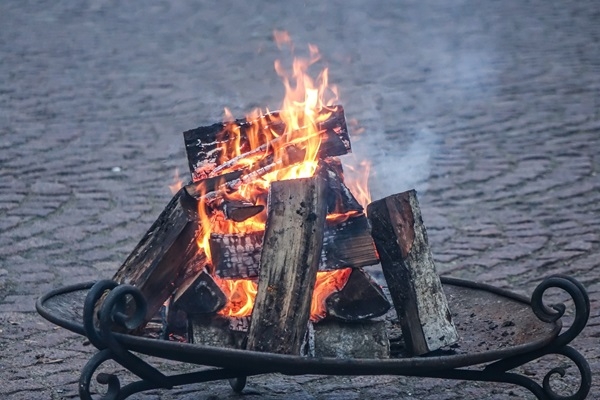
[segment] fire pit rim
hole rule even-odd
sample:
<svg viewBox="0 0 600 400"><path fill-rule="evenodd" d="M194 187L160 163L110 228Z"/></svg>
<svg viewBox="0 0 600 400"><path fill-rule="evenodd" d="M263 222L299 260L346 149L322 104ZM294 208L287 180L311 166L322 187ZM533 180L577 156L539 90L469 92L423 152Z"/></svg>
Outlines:
<svg viewBox="0 0 600 400"><path fill-rule="evenodd" d="M104 399L123 399L134 393L155 388L171 388L178 385L224 379L229 379L233 391L242 392L247 376L277 372L289 375L315 374L324 375L397 375L512 383L528 389L539 399L555 398L557 394L552 390L550 379L554 374L565 375L564 367L553 368L543 377L543 386L528 377L508 371L549 354L560 354L570 359L578 369L581 379L576 393L568 398L585 399L591 388L591 370L585 358L568 344L580 333L587 323L590 311L590 301L584 287L577 280L565 275L553 275L543 280L534 290L531 300L507 290L485 284L454 278L442 277L442 284L486 291L530 306L537 318L552 329L537 340L505 348L478 353L389 359L353 359L315 358L212 347L156 340L113 332L108 324L104 324L90 336L85 334L90 325L89 320L94 314L84 306L84 318L83 325L56 315L45 303L52 298L88 289L85 303L89 305L91 299L108 288L115 289L115 294L138 289L125 285L117 285L111 281L89 282L72 285L50 291L36 300L36 310L47 320L74 332L88 337L99 350L88 362L81 372L79 391L82 399L92 399L90 392L90 383L96 369L105 361L113 359L142 379L121 388L116 375L98 374L97 381L108 385L108 391ZM165 375L131 352L199 365L211 366L216 368L178 375ZM575 306L575 318L570 327L561 334L562 324L561 319L565 312L565 306L561 304L548 306L543 303L544 292L550 288L560 288L570 294ZM483 369L462 368L486 363ZM253 366L247 368L239 365Z"/></svg>
<svg viewBox="0 0 600 400"><path fill-rule="evenodd" d="M277 364L283 374L289 368L296 371L300 365L312 371L332 368L336 369L336 374L343 374L346 368L351 375L355 365L363 370L372 369L377 373L381 373L381 369L405 369L424 368L429 370L464 367L488 362L541 348L554 340L562 330L562 323L559 319L548 323L553 325L552 330L536 340L500 349L488 350L472 354L445 355L381 359L345 359L321 357L311 358L301 356L259 352L248 350L220 348L195 344L164 341L115 332L114 337L128 349L144 354L184 362L217 367L239 369L240 359L250 363L261 362ZM53 323L80 335L87 336L83 325L54 315L44 304L50 298L72 292L90 289L97 282L91 281L55 289L40 297L36 303L36 309L41 316ZM527 305L532 304L528 298L505 289L482 283L451 277L440 277L443 284L490 292Z"/></svg>

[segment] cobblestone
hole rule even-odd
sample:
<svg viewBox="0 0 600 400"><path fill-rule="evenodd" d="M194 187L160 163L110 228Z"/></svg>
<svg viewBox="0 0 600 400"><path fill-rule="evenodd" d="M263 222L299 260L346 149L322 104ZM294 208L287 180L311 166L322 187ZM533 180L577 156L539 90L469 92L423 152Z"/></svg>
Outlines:
<svg viewBox="0 0 600 400"><path fill-rule="evenodd" d="M309 42L318 45L350 119L356 119L365 132L353 138L354 154L373 160L372 190L375 198L416 187L439 272L509 288L519 293L530 293L544 276L567 272L587 285L593 309L589 325L574 344L587 358L596 374L600 363L598 303L600 290L598 259L600 245L600 8L596 1L534 1L393 2L377 1L232 2L179 1L117 2L106 0L42 2L0 2L0 301L0 397L12 399L70 399L76 397L79 371L94 351L80 337L51 325L34 312L34 299L52 288L111 276L168 201L175 170L187 170L181 131L220 120L225 106L239 117L255 106L278 108L284 89L273 69L273 60L282 57L272 39L273 29L288 29L301 52ZM249 379L245 399L488 399L529 398L524 390L506 385L397 377L288 377L276 374ZM133 396L138 399L236 399L225 381ZM549 370L542 364L529 366L539 380ZM600 385L594 381L590 398L600 398ZM182 367L165 363L172 371Z"/></svg>

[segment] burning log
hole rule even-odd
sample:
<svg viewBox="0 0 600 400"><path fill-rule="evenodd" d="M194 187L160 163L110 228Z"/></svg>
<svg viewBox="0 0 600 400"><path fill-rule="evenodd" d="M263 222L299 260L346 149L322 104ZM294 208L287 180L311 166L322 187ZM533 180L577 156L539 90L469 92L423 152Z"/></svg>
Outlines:
<svg viewBox="0 0 600 400"><path fill-rule="evenodd" d="M210 246L213 264L216 275L222 278L251 278L258 277L263 238L264 231L252 232L243 235L233 234L211 234L210 241Z"/></svg>
<svg viewBox="0 0 600 400"><path fill-rule="evenodd" d="M371 235L371 231L367 217L363 213L349 218L342 223L328 222L325 228L319 270L331 270L349 267L362 267L377 264L379 261ZM258 276L264 231L241 234L211 234L210 243L213 265L217 276L224 278L252 278Z"/></svg>
<svg viewBox="0 0 600 400"><path fill-rule="evenodd" d="M314 357L328 357L352 359L359 358L389 358L390 352L390 345L384 321L365 321L350 323L344 323L340 321L332 320L326 320L314 325Z"/></svg>
<svg viewBox="0 0 600 400"><path fill-rule="evenodd" d="M435 268L415 191L411 190L373 202L367 208L372 227L372 233L380 257L383 270L401 326L408 351L414 355L420 355L454 343L458 340L458 334L452 322L448 304Z"/></svg>
<svg viewBox="0 0 600 400"><path fill-rule="evenodd" d="M208 314L217 312L226 305L227 299L224 293L210 275L203 269L199 274L187 280L187 282L178 287L175 292L172 299L172 307L184 311L189 315L200 314Z"/></svg>
<svg viewBox="0 0 600 400"><path fill-rule="evenodd" d="M259 117L255 120L249 121L242 119L229 123L220 123L198 128L184 132L184 139L188 161L194 182L208 177L219 164L219 158L222 154L222 148L226 145L232 145L239 140L242 156L236 157L235 163L241 163L242 159L253 159L258 155L267 156L272 153L276 145L286 139L277 138L267 143L265 138L270 136L272 131L281 138L286 130L285 124L281 119L278 112L273 112ZM316 125L321 137L321 143L319 151L319 158L345 154L350 151L350 144L343 107L338 105L331 110L325 109L321 110L320 114L332 113L327 119ZM248 135L251 131L264 142L255 150L251 152ZM223 172L227 168L223 167L216 172ZM233 163L226 167L233 167Z"/></svg>
<svg viewBox="0 0 600 400"><path fill-rule="evenodd" d="M305 337L321 250L326 209L323 180L317 177L273 182L270 189L268 205L268 216L262 252L258 288L249 331L247 348L252 350L288 354L299 354Z"/></svg>
<svg viewBox="0 0 600 400"><path fill-rule="evenodd" d="M171 295L173 288L179 287L185 280L194 275L203 268L206 261L204 254L198 250L196 240L198 225L193 210L189 208L189 204L196 204L196 200L190 199L183 188L179 190L115 274L113 280L122 284L128 284L138 287L146 299L148 307L146 317L146 322L152 318Z"/></svg>
<svg viewBox="0 0 600 400"><path fill-rule="evenodd" d="M339 223L335 221L328 221L325 231L321 261L320 270L329 270L347 267L362 267L377 264L379 260L371 234L371 229L367 217L363 214L359 214L351 217L344 221Z"/></svg>
<svg viewBox="0 0 600 400"><path fill-rule="evenodd" d="M352 212L362 213L364 210L360 203L356 199L348 187L344 184L343 171L341 163L336 157L320 160L318 172L324 179L327 185L327 207L329 213L342 214L346 214Z"/></svg>
<svg viewBox="0 0 600 400"><path fill-rule="evenodd" d="M332 294L326 299L326 307L328 315L346 321L357 321L380 316L385 314L390 309L390 304L378 284L371 279L362 269L356 268L351 272L345 285L340 291Z"/></svg>

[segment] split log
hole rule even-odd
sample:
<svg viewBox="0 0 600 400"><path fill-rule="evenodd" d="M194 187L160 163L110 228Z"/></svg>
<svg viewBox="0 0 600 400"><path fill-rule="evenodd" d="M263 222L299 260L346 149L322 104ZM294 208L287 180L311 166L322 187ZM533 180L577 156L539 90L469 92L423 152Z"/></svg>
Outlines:
<svg viewBox="0 0 600 400"><path fill-rule="evenodd" d="M207 178L214 169L219 166L219 159L222 154L222 146L238 143L243 154L251 151L247 132L255 132L259 141L259 150L255 150L255 153L262 152L267 155L273 151L273 142L266 141L272 131L281 136L286 128L277 111L260 116L253 121L242 119L227 123L219 123L194 129L184 132L184 139L189 166L193 181ZM316 126L321 133L320 158L345 154L350 151L350 142L346 125L343 107L339 105L333 107L332 110L323 109L320 114L332 113L327 119ZM257 154L248 154L249 158Z"/></svg>
<svg viewBox="0 0 600 400"><path fill-rule="evenodd" d="M310 314L310 308L321 251L326 210L324 190L324 183L319 176L310 178L280 181L271 183L268 204L268 215L261 258L258 288L249 331L247 348L251 350L287 354L299 354L304 341Z"/></svg>
<svg viewBox="0 0 600 400"><path fill-rule="evenodd" d="M135 285L145 297L148 307L145 321L149 321L171 295L174 288L179 287L185 280L194 275L204 267L205 256L199 251L196 241L197 232L199 228L193 210L189 208L190 204L196 205L196 201L190 198L186 191L182 188L175 195L132 252L114 275L113 280L121 284ZM100 299L98 306L104 299Z"/></svg>
<svg viewBox="0 0 600 400"><path fill-rule="evenodd" d="M312 355L316 357L331 357L341 359L372 358L384 359L390 357L390 345L384 321L365 321L350 323L346 323L334 320L325 320L314 325L314 350Z"/></svg>
<svg viewBox="0 0 600 400"><path fill-rule="evenodd" d="M413 355L420 355L454 343L458 340L458 334L452 322L449 307L438 275L437 275L415 190L411 190L376 201L368 205L367 209L372 228L372 232L381 261L382 267L401 326L407 349Z"/></svg>
<svg viewBox="0 0 600 400"><path fill-rule="evenodd" d="M217 312L225 306L227 302L227 297L210 275L204 269L202 271L177 288L172 299L172 306L176 309L182 310L189 315L202 314L209 314Z"/></svg>
<svg viewBox="0 0 600 400"><path fill-rule="evenodd" d="M325 302L328 315L344 321L358 321L377 317L385 314L390 309L390 304L380 286L360 268L354 268L351 273L345 285L341 290L330 295Z"/></svg>

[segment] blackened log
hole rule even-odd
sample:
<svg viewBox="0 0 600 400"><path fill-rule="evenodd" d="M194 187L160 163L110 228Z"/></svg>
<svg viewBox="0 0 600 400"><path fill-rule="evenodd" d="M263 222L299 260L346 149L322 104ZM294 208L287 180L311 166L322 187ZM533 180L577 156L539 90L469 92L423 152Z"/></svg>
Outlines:
<svg viewBox="0 0 600 400"><path fill-rule="evenodd" d="M434 264L415 191L411 190L384 198L370 204L367 208L372 227L372 232L381 261L383 271L401 326L407 349L413 355L420 355L454 343L458 340L458 335L452 321L448 303Z"/></svg>
<svg viewBox="0 0 600 400"><path fill-rule="evenodd" d="M350 323L346 323L334 320L325 320L314 325L314 350L312 355L316 357L331 357L341 359L372 358L382 359L389 358L390 352L390 346L386 328L384 321L365 321Z"/></svg>
<svg viewBox="0 0 600 400"><path fill-rule="evenodd" d="M319 270L324 271L350 267L362 267L377 264L379 260L371 234L369 223L364 213L350 217L341 223L328 222L325 228L321 258L319 265ZM210 243L212 259L216 275L225 278L252 278L258 276L260 257L264 232L251 232L244 234L211 234Z"/></svg>
<svg viewBox="0 0 600 400"><path fill-rule="evenodd" d="M177 287L191 275L196 273L203 267L201 261L203 255L199 251L196 241L198 228L197 220L193 218L193 210L186 209L185 205L196 204L195 200L189 198L186 192L182 187L175 195L132 252L114 275L113 280L121 284L135 285L145 297L148 307L145 321L149 321L171 295L173 289ZM103 299L98 302L99 306Z"/></svg>
<svg viewBox="0 0 600 400"><path fill-rule="evenodd" d="M190 316L190 324L192 332L191 336L194 344L216 347L229 348L243 348L243 344L246 335L239 332L234 332L230 330L230 323L229 318L223 316L199 315Z"/></svg>
<svg viewBox="0 0 600 400"><path fill-rule="evenodd" d="M351 273L345 285L341 290L330 295L325 302L328 315L346 321L358 321L377 317L385 314L390 309L390 304L380 286L360 268L354 268Z"/></svg>
<svg viewBox="0 0 600 400"><path fill-rule="evenodd" d="M253 278L258 276L263 237L264 232L251 232L242 235L234 234L211 234L210 239L210 247L215 274L222 278Z"/></svg>
<svg viewBox="0 0 600 400"><path fill-rule="evenodd" d="M317 173L321 175L326 182L327 188L327 201L328 213L343 214L353 212L362 213L364 210L362 206L356 199L348 187L344 184L343 171L342 166L339 159L331 157L320 161Z"/></svg>
<svg viewBox="0 0 600 400"><path fill-rule="evenodd" d="M326 210L324 194L324 183L319 176L309 178L280 181L271 183L268 204L268 214L263 245L257 293L248 335L247 349L251 350L287 354L299 354L304 341L310 314L311 303L321 251Z"/></svg>
<svg viewBox="0 0 600 400"><path fill-rule="evenodd" d="M320 270L329 270L347 267L362 267L377 264L379 260L371 234L371 228L368 220L364 214L359 214L350 217L342 222L328 221L325 232L321 261Z"/></svg>
<svg viewBox="0 0 600 400"><path fill-rule="evenodd" d="M258 214L264 210L264 205L256 205L251 202L242 201L224 200L219 207L223 212L226 218L235 222L242 222Z"/></svg>
<svg viewBox="0 0 600 400"><path fill-rule="evenodd" d="M301 162L305 159L305 151L294 145L287 145L284 150L286 156L276 160L272 157L268 157L261 161L237 171L229 172L225 174L193 182L185 186L186 191L192 196L196 198L201 198L206 202L212 202L218 199L223 199L228 194L237 190L241 185L253 182L269 173L286 168ZM211 192L209 188L215 188Z"/></svg>
<svg viewBox="0 0 600 400"><path fill-rule="evenodd" d="M279 116L279 112L272 112L259 117L251 121L240 119L230 123L219 123L194 129L184 132L184 139L189 166L194 181L207 178L214 169L219 166L219 159L221 155L221 145L234 145L237 141L243 154L251 151L248 138L248 132L253 131L258 132L259 145L264 147L265 155L272 151L273 145L268 143L266 138L271 137L270 130L281 136L287 128ZM331 108L332 110L324 109L319 113L323 114L331 112L330 116L324 121L317 124L317 128L321 133L321 144L319 152L319 158L345 154L349 152L351 148L344 113L343 107L339 105Z"/></svg>
<svg viewBox="0 0 600 400"><path fill-rule="evenodd" d="M172 303L173 307L185 311L188 315L201 314L208 314L217 312L225 306L227 302L227 297L210 275L204 269L202 271L177 288L173 296Z"/></svg>

